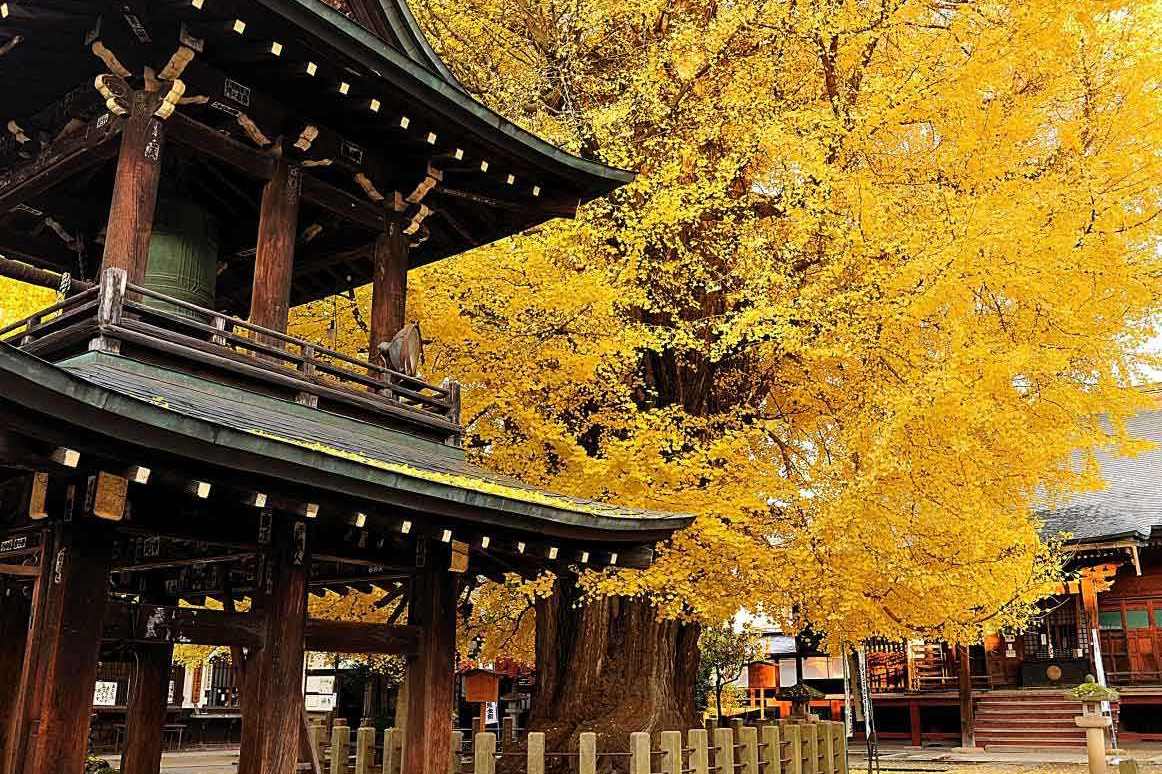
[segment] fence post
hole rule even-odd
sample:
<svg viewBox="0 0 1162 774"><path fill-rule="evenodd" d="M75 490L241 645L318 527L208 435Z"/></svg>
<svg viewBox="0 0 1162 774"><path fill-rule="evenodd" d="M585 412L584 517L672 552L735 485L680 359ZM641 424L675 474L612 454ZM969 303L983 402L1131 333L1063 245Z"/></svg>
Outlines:
<svg viewBox="0 0 1162 774"><path fill-rule="evenodd" d="M808 770L810 774L821 774L820 759L819 753L820 749L819 740L819 724L815 723L809 723L804 726L804 732L809 763Z"/></svg>
<svg viewBox="0 0 1162 774"><path fill-rule="evenodd" d="M337 719L332 730L332 738L330 756L330 774L346 774L349 751L350 737L350 729L346 724L346 719Z"/></svg>
<svg viewBox="0 0 1162 774"><path fill-rule="evenodd" d="M643 732L635 732L630 734L630 774L651 774L651 742L649 733Z"/></svg>
<svg viewBox="0 0 1162 774"><path fill-rule="evenodd" d="M596 738L596 734L592 732L582 732L579 738L579 774L596 774L597 759Z"/></svg>
<svg viewBox="0 0 1162 774"><path fill-rule="evenodd" d="M714 763L717 774L735 774L734 734L731 728L718 728L715 732L714 739L715 743L714 748Z"/></svg>
<svg viewBox="0 0 1162 774"><path fill-rule="evenodd" d="M802 732L803 726L796 724L792 724L784 727L788 742L790 765L790 770L789 774L806 774L803 764L804 760L802 738Z"/></svg>
<svg viewBox="0 0 1162 774"><path fill-rule="evenodd" d="M752 727L745 727L739 728L739 736L738 740L741 766L739 770L740 774L759 774L758 728Z"/></svg>
<svg viewBox="0 0 1162 774"><path fill-rule="evenodd" d="M844 731L844 724L831 722L827 726L827 742L825 756L826 754L826 765L823 770L828 774L839 774L839 750L840 740Z"/></svg>
<svg viewBox="0 0 1162 774"><path fill-rule="evenodd" d="M374 759L375 729L368 725L361 724L356 733L356 744L355 751L356 757L354 774L373 774Z"/></svg>
<svg viewBox="0 0 1162 774"><path fill-rule="evenodd" d="M690 755L689 762L690 774L709 774L709 766L708 734L704 727L700 729L693 729L688 732L688 745L690 749Z"/></svg>
<svg viewBox="0 0 1162 774"><path fill-rule="evenodd" d="M660 744L663 755L660 768L661 774L683 774L683 742L681 732L675 731L663 731L660 736Z"/></svg>
<svg viewBox="0 0 1162 774"><path fill-rule="evenodd" d="M506 715L502 722L502 748L506 747L517 739L516 732L515 717L511 715Z"/></svg>
<svg viewBox="0 0 1162 774"><path fill-rule="evenodd" d="M544 774L545 770L545 734L542 732L530 732L528 736L527 751L527 774Z"/></svg>
<svg viewBox="0 0 1162 774"><path fill-rule="evenodd" d="M848 745L847 724L842 722L838 738L838 749L839 747L837 766L837 771L841 774L848 774Z"/></svg>
<svg viewBox="0 0 1162 774"><path fill-rule="evenodd" d="M783 774L782 757L782 742L779 725L767 725L762 727L762 742L765 753L762 757L761 774Z"/></svg>
<svg viewBox="0 0 1162 774"><path fill-rule="evenodd" d="M323 721L318 719L311 722L308 735L309 741L313 749L315 759L321 762L323 758L324 743L326 730Z"/></svg>
<svg viewBox="0 0 1162 774"><path fill-rule="evenodd" d="M454 730L451 734L451 755L449 761L449 774L459 774L460 768L460 759L463 749L463 732Z"/></svg>
<svg viewBox="0 0 1162 774"><path fill-rule="evenodd" d="M401 766L401 741L402 733L400 729L388 728L384 731L383 744L383 759L382 774L400 774Z"/></svg>
<svg viewBox="0 0 1162 774"><path fill-rule="evenodd" d="M496 735L492 733L476 733L474 737L474 774L495 774Z"/></svg>

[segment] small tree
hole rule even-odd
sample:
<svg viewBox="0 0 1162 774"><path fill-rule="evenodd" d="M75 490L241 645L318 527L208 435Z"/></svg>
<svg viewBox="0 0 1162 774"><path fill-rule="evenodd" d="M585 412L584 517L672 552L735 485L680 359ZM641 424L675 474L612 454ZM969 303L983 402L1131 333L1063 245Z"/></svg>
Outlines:
<svg viewBox="0 0 1162 774"><path fill-rule="evenodd" d="M761 636L747 625L737 628L729 623L722 626L704 628L699 639L699 647L703 671L706 675L709 686L714 691L716 714L721 718L723 711L723 693L728 685L738 679L748 664L762 656Z"/></svg>

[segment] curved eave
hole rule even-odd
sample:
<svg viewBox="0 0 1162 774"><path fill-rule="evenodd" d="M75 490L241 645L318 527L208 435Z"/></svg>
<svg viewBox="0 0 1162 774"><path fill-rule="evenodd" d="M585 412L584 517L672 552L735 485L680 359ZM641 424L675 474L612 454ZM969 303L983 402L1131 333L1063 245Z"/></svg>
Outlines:
<svg viewBox="0 0 1162 774"><path fill-rule="evenodd" d="M126 444L212 467L228 466L234 471L266 480L277 479L293 487L311 486L327 492L420 511L479 524L593 542L646 544L662 540L693 521L690 516L609 517L529 502L390 472L302 447L254 435L176 413L86 381L61 368L0 343L0 423L36 436L57 438L60 443L96 443L98 449L121 447Z"/></svg>
<svg viewBox="0 0 1162 774"><path fill-rule="evenodd" d="M507 149L527 161L574 180L582 192L582 199L587 200L607 193L633 180L634 173L581 158L562 150L502 117L466 94L424 40L423 45L437 69L433 72L319 0L256 0L259 4L313 35L342 54L366 67L378 76L491 143ZM422 42L424 37L407 11L407 19L401 19Z"/></svg>

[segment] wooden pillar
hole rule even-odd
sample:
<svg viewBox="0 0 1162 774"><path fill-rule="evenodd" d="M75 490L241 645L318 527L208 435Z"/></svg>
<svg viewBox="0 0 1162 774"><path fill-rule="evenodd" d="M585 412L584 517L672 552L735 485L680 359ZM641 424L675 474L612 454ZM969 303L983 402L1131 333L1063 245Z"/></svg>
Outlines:
<svg viewBox="0 0 1162 774"><path fill-rule="evenodd" d="M967 749L975 748L974 711L972 692L971 665L969 647L965 645L958 645L957 649L959 666L959 688L961 735L961 746Z"/></svg>
<svg viewBox="0 0 1162 774"><path fill-rule="evenodd" d="M100 639L107 598L112 547L112 533L107 524L81 521L62 525L50 559L44 615L38 625L39 664L32 679L41 681L34 691L33 738L23 769L25 773L82 771L87 750L94 685L96 680Z"/></svg>
<svg viewBox="0 0 1162 774"><path fill-rule="evenodd" d="M249 321L253 323L282 332L287 328L295 246L297 236L301 181L301 168L280 159L275 166L274 175L265 185L261 201Z"/></svg>
<svg viewBox="0 0 1162 774"><path fill-rule="evenodd" d="M913 699L909 704L910 732L910 742L913 747L922 747L922 728L920 710L920 704Z"/></svg>
<svg viewBox="0 0 1162 774"><path fill-rule="evenodd" d="M440 567L438 563L421 570L413 579L409 604L409 623L423 628L423 649L409 662L408 683L407 737L404 743L404 773L409 774L446 774L450 761L450 733L453 709L456 607L460 576Z"/></svg>
<svg viewBox="0 0 1162 774"><path fill-rule="evenodd" d="M23 592L22 588L15 583L6 583L0 578L0 772L6 771L4 763L11 747L15 743L16 733L13 728L13 721L18 716L20 689L29 624L30 605Z"/></svg>
<svg viewBox="0 0 1162 774"><path fill-rule="evenodd" d="M387 230L377 238L373 255L373 286L369 346L369 359L376 363L378 346L381 342L388 341L405 325L407 282L407 274L409 263L409 252L407 236L403 232L398 219L391 217Z"/></svg>
<svg viewBox="0 0 1162 774"><path fill-rule="evenodd" d="M145 276L161 171L161 156L164 139L163 122L153 115L161 99L156 93L133 92L129 117L123 129L106 232L102 268L124 268L131 283L140 283Z"/></svg>
<svg viewBox="0 0 1162 774"><path fill-rule="evenodd" d="M172 645L149 645L136 648L134 652L135 657L126 712L126 742L121 764L121 774L157 774L160 768L162 750L163 732L168 706L168 692L172 661Z"/></svg>
<svg viewBox="0 0 1162 774"><path fill-rule="evenodd" d="M265 627L265 644L247 660L245 689L252 695L243 700L243 742L245 749L240 755L238 774L293 774L297 769L303 705L302 681L309 559L306 542L306 525L304 521L280 522L275 520L270 553L266 563L262 611Z"/></svg>

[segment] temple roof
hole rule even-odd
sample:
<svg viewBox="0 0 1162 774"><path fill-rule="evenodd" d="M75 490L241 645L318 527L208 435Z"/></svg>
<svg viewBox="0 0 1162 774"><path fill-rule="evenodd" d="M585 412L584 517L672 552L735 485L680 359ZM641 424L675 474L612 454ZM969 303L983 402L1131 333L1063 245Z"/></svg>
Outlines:
<svg viewBox="0 0 1162 774"><path fill-rule="evenodd" d="M1062 533L1070 533L1069 543L1081 544L1121 540L1144 541L1162 533L1162 407L1140 413L1128 420L1126 430L1132 437L1155 442L1155 447L1132 457L1121 456L1102 451L1098 453L1098 461L1107 487L1097 491L1079 494L1058 508L1039 512L1038 516L1044 521L1043 534L1049 537Z"/></svg>
<svg viewBox="0 0 1162 774"><path fill-rule="evenodd" d="M193 53L179 74L186 91L166 130L163 183L206 207L219 222L219 308L242 314L249 301L260 188L279 154L304 168L292 305L324 297L371 280L371 248L386 212L400 199L413 268L575 213L577 204L604 195L632 179L632 174L565 152L492 111L468 94L432 51L403 0L347 0L353 19L319 0L152 0L148 3L114 3L107 0L7 0L0 31L0 133L0 254L90 278L101 256L119 126L93 85L95 76L121 68L134 88L142 88L146 71L162 74L182 48ZM22 167L42 164L43 180L28 194L12 191ZM319 134L298 144L309 129Z"/></svg>
<svg viewBox="0 0 1162 774"><path fill-rule="evenodd" d="M106 353L88 353L54 365L0 343L0 424L57 443L90 447L95 453L142 454L144 449L173 458L169 464L224 466L234 472L316 489L336 497L347 497L483 525L593 543L649 544L691 523L689 516L632 509L545 492L467 462L461 449L216 382Z"/></svg>

